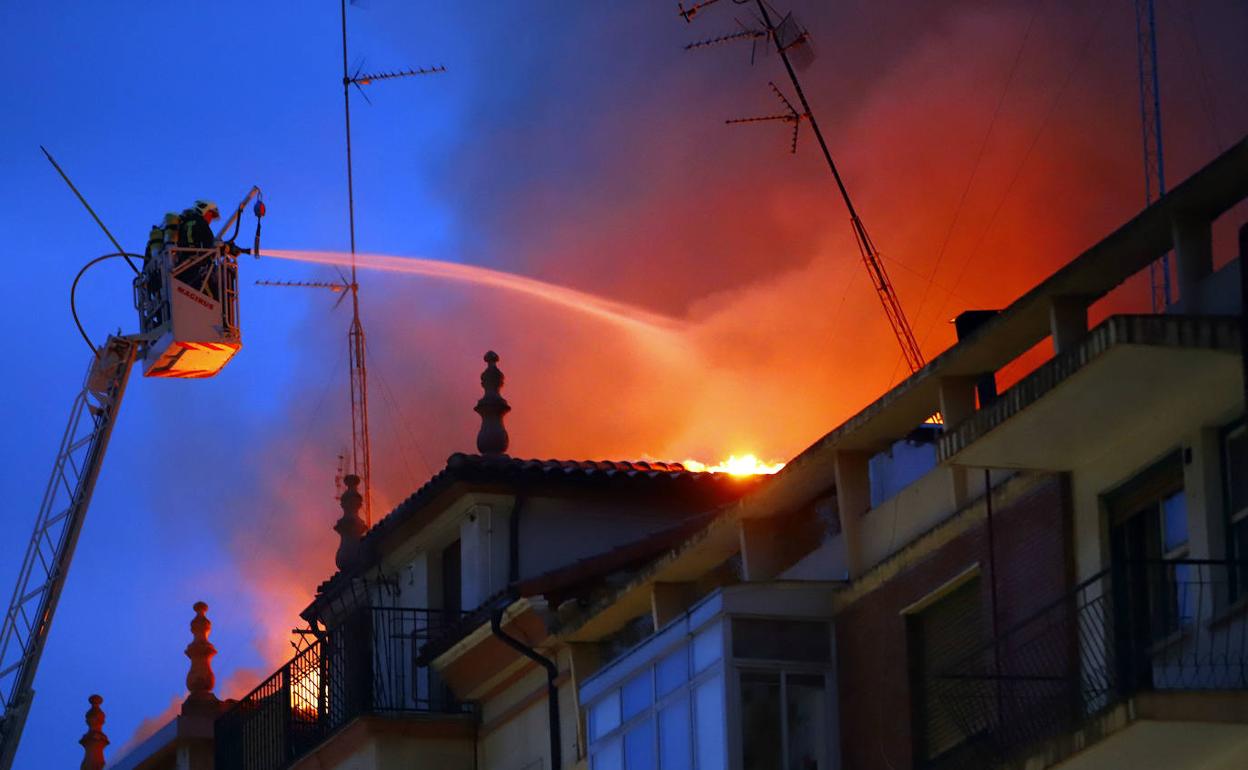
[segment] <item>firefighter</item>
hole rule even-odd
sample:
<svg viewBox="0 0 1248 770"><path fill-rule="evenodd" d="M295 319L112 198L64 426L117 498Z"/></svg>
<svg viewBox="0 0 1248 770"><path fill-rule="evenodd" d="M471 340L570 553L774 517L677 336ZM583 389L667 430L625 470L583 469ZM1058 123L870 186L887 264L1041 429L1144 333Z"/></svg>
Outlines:
<svg viewBox="0 0 1248 770"><path fill-rule="evenodd" d="M210 227L212 222L220 217L220 211L215 203L205 200L197 200L192 208L185 210L182 214L182 233L181 242L183 246L194 248L212 248L215 244L215 238Z"/></svg>
<svg viewBox="0 0 1248 770"><path fill-rule="evenodd" d="M201 199L196 201L192 207L182 212L179 244L185 248L200 249L211 249L215 247L216 240L211 228L212 222L220 217L220 212L216 204L211 201ZM193 265L180 274L182 280L197 289L215 297L215 287L211 285L210 274L215 262L213 255L193 254L182 257L194 261Z"/></svg>

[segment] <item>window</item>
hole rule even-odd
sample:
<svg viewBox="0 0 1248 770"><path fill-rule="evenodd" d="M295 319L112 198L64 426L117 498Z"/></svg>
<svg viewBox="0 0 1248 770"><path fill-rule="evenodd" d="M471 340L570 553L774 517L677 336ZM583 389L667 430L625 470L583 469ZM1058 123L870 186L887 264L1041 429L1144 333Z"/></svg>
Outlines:
<svg viewBox="0 0 1248 770"><path fill-rule="evenodd" d="M830 633L827 623L815 621L767 619L733 619L733 653L736 658L821 662L830 660Z"/></svg>
<svg viewBox="0 0 1248 770"><path fill-rule="evenodd" d="M1156 640L1164 639L1192 622L1201 587L1194 566L1190 561L1188 515L1181 454L1177 451L1139 474L1109 496L1107 502L1111 517L1111 554L1123 584L1118 586L1129 626L1124 632L1125 636Z"/></svg>
<svg viewBox="0 0 1248 770"><path fill-rule="evenodd" d="M830 717L826 707L826 669L831 661L831 629L825 621L737 618L732 621L733 653L738 662L742 767L754 770L822 770L831 766L826 748Z"/></svg>
<svg viewBox="0 0 1248 770"><path fill-rule="evenodd" d="M441 555L442 603L443 609L450 613L460 612L462 608L461 541L456 540L443 550Z"/></svg>
<svg viewBox="0 0 1248 770"><path fill-rule="evenodd" d="M1222 459L1229 524L1229 545L1231 558L1239 562L1248 562L1248 425L1242 423L1225 431L1222 443ZM1236 583L1238 595L1248 594L1248 569L1238 569Z"/></svg>
<svg viewBox="0 0 1248 770"><path fill-rule="evenodd" d="M723 652L723 625L715 621L673 647L662 650L631 676L588 706L590 757L591 770L726 770L726 734L722 664Z"/></svg>
<svg viewBox="0 0 1248 770"><path fill-rule="evenodd" d="M955 718L954 709L959 703L975 702L975 683L950 677L954 667L965 662L968 655L981 648L986 638L980 578L976 574L922 609L907 616L907 627L912 677L912 719L916 756L925 760L936 758L954 748L968 737Z"/></svg>

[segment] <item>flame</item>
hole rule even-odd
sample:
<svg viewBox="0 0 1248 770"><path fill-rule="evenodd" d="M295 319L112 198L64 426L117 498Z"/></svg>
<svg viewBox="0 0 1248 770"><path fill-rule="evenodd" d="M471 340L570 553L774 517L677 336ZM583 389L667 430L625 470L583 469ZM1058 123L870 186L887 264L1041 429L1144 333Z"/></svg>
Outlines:
<svg viewBox="0 0 1248 770"><path fill-rule="evenodd" d="M785 462L765 462L760 460L754 454L731 455L726 459L714 465L708 465L697 460L687 459L681 463L690 471L697 472L725 473L737 476L769 475L776 473L784 467Z"/></svg>

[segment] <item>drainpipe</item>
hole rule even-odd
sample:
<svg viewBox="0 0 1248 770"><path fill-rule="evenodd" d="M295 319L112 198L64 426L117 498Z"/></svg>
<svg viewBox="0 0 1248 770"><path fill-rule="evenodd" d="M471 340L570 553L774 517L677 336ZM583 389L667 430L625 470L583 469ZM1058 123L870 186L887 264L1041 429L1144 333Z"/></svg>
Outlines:
<svg viewBox="0 0 1248 770"><path fill-rule="evenodd" d="M1241 305L1240 310L1241 364L1243 379L1245 410L1248 411L1248 223L1240 227L1238 239L1240 282L1241 293L1240 298Z"/></svg>
<svg viewBox="0 0 1248 770"><path fill-rule="evenodd" d="M549 737L552 770L561 770L562 766L557 680L558 668L554 662L519 640L503 631L501 624L503 609L498 609L491 613L491 628L493 635L510 647L544 668L547 674Z"/></svg>
<svg viewBox="0 0 1248 770"><path fill-rule="evenodd" d="M523 496L517 495L514 500L510 518L509 535L509 585L513 587L519 582L520 562L520 523L524 500Z"/></svg>

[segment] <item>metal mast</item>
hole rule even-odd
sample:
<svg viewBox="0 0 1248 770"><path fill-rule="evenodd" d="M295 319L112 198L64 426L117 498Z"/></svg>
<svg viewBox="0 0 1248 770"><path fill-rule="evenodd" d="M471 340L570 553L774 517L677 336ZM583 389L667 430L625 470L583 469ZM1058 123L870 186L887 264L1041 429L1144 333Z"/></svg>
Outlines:
<svg viewBox="0 0 1248 770"><path fill-rule="evenodd" d="M1134 0L1136 23L1142 141L1146 206L1166 193L1163 148L1154 0ZM1162 312L1170 305L1172 298L1169 253L1149 266L1151 310L1155 313Z"/></svg>
<svg viewBox="0 0 1248 770"><path fill-rule="evenodd" d="M350 293L352 304L352 320L348 335L352 432L351 460L353 473L360 477L363 490L363 507L365 524L372 526L371 466L368 407L366 337L360 318L359 289L357 279L353 181L350 105L350 89L353 85L362 92L362 86L376 81L442 72L446 69L440 66L370 74L350 73L348 65L347 22L347 0L340 0L341 19L345 136L351 264L350 279L346 286Z"/></svg>
<svg viewBox="0 0 1248 770"><path fill-rule="evenodd" d="M341 18L345 131L350 249L352 255L349 287L352 301L352 320L348 335L352 432L352 444L351 453L353 470L361 479L363 490L363 507L366 525L372 526L370 441L368 424L366 342L364 330L360 319L357 275L355 255L356 251L354 212L352 152L350 118L350 92L351 80L348 69L347 29L346 24L346 0L341 0Z"/></svg>
<svg viewBox="0 0 1248 770"><path fill-rule="evenodd" d="M783 63L801 106L801 114L768 116L762 120L781 120L794 123L795 130L802 119L808 121L846 207L860 254L910 371L915 372L925 364L925 359L878 252L855 208L808 102L787 51L796 45L806 43L805 32L796 32L798 26L790 14L781 19L779 25L773 23L767 4L761 0L755 0L763 28L760 35L747 30L711 40L693 44L686 48L695 48L728 40L749 39L765 36L771 40ZM680 15L688 21L702 9L718 0L705 0L688 7L680 6ZM747 119L733 122L754 122L760 119ZM792 147L797 146L795 132ZM781 93L781 100L787 102Z"/></svg>

